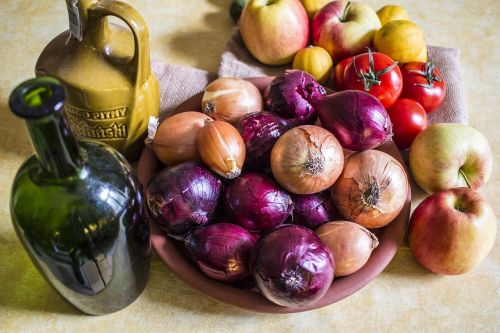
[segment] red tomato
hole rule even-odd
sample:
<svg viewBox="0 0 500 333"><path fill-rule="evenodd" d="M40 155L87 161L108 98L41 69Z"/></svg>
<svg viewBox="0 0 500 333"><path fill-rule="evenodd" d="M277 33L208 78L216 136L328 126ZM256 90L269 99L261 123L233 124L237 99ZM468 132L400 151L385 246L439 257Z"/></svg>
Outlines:
<svg viewBox="0 0 500 333"><path fill-rule="evenodd" d="M446 86L445 81L439 70L435 67L431 61L425 63L421 62L411 62L402 66L401 70L403 78L403 89L401 97L409 98L413 99L421 104L425 110L429 113L437 109L443 100L446 92Z"/></svg>
<svg viewBox="0 0 500 333"><path fill-rule="evenodd" d="M405 149L410 147L415 137L428 126L428 121L427 114L423 107L417 102L411 99L404 98L400 98L387 110L393 125L393 139L399 149Z"/></svg>
<svg viewBox="0 0 500 333"><path fill-rule="evenodd" d="M378 52L370 52L359 55L353 57L353 61L345 68L345 89L351 89L365 91L377 98L386 108L390 107L400 96L403 86L402 76L399 68L396 63L388 56Z"/></svg>
<svg viewBox="0 0 500 333"><path fill-rule="evenodd" d="M352 62L353 58L354 57L349 57L341 60L335 67L333 72L332 73L332 79L333 87L336 91L340 91L344 90L345 77L344 76L346 67Z"/></svg>

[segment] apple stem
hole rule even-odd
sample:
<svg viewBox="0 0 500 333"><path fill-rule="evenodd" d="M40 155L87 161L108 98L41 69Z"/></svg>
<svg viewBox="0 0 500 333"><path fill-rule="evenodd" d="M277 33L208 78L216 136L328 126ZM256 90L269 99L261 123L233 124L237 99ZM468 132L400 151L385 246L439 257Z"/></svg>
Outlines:
<svg viewBox="0 0 500 333"><path fill-rule="evenodd" d="M349 1L344 9L343 14L342 12L342 16L340 20L341 22L345 22L346 20L346 18L349 6L350 6L351 2Z"/></svg>
<svg viewBox="0 0 500 333"><path fill-rule="evenodd" d="M459 171L460 173L463 177L465 181L467 186L469 187L467 188L472 188L468 179L462 169L460 167Z"/></svg>

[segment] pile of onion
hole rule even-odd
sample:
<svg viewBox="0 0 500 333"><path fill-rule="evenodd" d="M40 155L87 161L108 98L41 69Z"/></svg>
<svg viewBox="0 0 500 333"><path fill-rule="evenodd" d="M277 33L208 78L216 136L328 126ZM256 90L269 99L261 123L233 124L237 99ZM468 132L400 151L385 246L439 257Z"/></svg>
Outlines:
<svg viewBox="0 0 500 333"><path fill-rule="evenodd" d="M257 87L249 81L237 78L224 77L216 80L209 84L205 89L202 99L202 110L205 114L214 119L228 122L234 125L238 123L245 115L258 111L262 111L263 104L261 95Z"/></svg>
<svg viewBox="0 0 500 333"><path fill-rule="evenodd" d="M361 91L345 91L326 96L324 88L307 73L295 70L276 77L261 96L257 87L248 81L235 78L220 78L206 87L202 100L202 112L185 112L166 118L159 126L156 119L150 120L150 132L146 143L167 167L153 175L145 191L146 205L150 218L181 246L183 254L192 260L204 274L214 279L231 284L237 288L257 287L263 296L277 305L292 307L310 306L326 294L335 276L346 276L361 270L378 244L377 237L366 228L381 228L396 218L406 202L409 186L405 170L398 161L386 153L373 149L392 137L392 124L384 107L374 96ZM319 115L321 127L314 125Z"/></svg>
<svg viewBox="0 0 500 333"><path fill-rule="evenodd" d="M396 218L405 204L409 187L406 173L402 165L391 156L383 152L375 150L369 150L353 154L349 157L342 173L338 180L332 188L332 199L340 214L346 219L357 223L367 228L376 228L385 226Z"/></svg>
<svg viewBox="0 0 500 333"><path fill-rule="evenodd" d="M159 172L153 175L145 191L147 208L150 216L156 224L169 234L176 236L185 234L193 227L207 224L212 218L220 196L222 187L221 181L212 173L197 163L190 162L186 162L170 168L166 168Z"/></svg>
<svg viewBox="0 0 500 333"><path fill-rule="evenodd" d="M295 125L306 124L314 124L317 118L317 111L314 106L317 101L326 94L325 89L310 75L303 71L295 70L290 70L276 77L267 88L264 93L265 106L267 110L274 112L285 118L291 119Z"/></svg>
<svg viewBox="0 0 500 333"><path fill-rule="evenodd" d="M304 125L293 128L280 137L274 146L271 153L271 167L273 175L283 188L295 194L310 194L320 192L332 186L339 176L342 171L344 160L342 148L335 136L326 130L318 126L310 125Z"/></svg>

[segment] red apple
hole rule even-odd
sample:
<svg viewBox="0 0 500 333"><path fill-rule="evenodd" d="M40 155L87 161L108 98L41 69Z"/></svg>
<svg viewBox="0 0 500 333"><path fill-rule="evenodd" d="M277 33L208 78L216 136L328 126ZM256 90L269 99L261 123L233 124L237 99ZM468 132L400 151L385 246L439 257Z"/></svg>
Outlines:
<svg viewBox="0 0 500 333"><path fill-rule="evenodd" d="M307 46L309 35L309 22L307 13L303 6L299 0L250 0L245 7L240 18L240 32L243 40L250 53L262 63L270 65L280 65L290 63L297 51Z"/></svg>
<svg viewBox="0 0 500 333"><path fill-rule="evenodd" d="M409 245L417 261L431 271L440 274L454 275L469 272L481 263L491 250L495 241L497 225L495 216L492 208L484 198L477 192L468 188L455 188L434 193L425 199L415 210L410 220L409 233Z"/></svg>
<svg viewBox="0 0 500 333"><path fill-rule="evenodd" d="M312 23L312 33L313 43L324 48L331 54L335 61L361 53L371 44L375 33L381 26L380 21L376 13L368 6L357 2L349 1L333 1L322 8L314 17Z"/></svg>

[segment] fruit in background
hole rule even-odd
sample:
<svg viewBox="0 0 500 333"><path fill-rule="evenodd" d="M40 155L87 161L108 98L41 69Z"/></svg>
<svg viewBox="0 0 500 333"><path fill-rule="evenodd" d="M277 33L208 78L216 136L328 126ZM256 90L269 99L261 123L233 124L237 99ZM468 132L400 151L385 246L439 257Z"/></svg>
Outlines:
<svg viewBox="0 0 500 333"><path fill-rule="evenodd" d="M387 5L381 8L376 12L380 20L382 26L391 21L400 20L409 20L409 18L406 12L402 7L395 5Z"/></svg>
<svg viewBox="0 0 500 333"><path fill-rule="evenodd" d="M325 48L332 56L335 61L360 53L371 44L375 33L381 26L380 21L376 13L368 6L357 2L337 1L333 1L322 8L315 16L312 21L312 36L314 44Z"/></svg>
<svg viewBox="0 0 500 333"><path fill-rule="evenodd" d="M417 136L410 147L409 156L409 162L412 173L417 184L429 193L441 190L462 187L469 187L476 190L480 189L489 179L492 169L492 153L489 143L482 133L471 127L461 124L442 123L431 125Z"/></svg>
<svg viewBox="0 0 500 333"><path fill-rule="evenodd" d="M400 70L395 61L384 54L368 51L370 52L354 56L352 61L346 68L344 74L345 82L344 89L365 91L375 97L383 104L385 108L389 108L397 99L400 96L403 86L402 76Z"/></svg>
<svg viewBox="0 0 500 333"><path fill-rule="evenodd" d="M312 19L317 12L324 6L333 0L300 0L306 11L308 15L309 19Z"/></svg>
<svg viewBox="0 0 500 333"><path fill-rule="evenodd" d="M403 78L403 90L400 96L415 100L429 113L437 109L443 102L446 92L446 84L443 76L430 60L426 62L411 62L406 64L401 67L401 71Z"/></svg>
<svg viewBox="0 0 500 333"><path fill-rule="evenodd" d="M244 7L248 1L249 0L233 0L229 10L230 16L233 20L236 24L239 20Z"/></svg>
<svg viewBox="0 0 500 333"><path fill-rule="evenodd" d="M428 126L428 121L427 114L422 106L417 102L411 99L404 98L400 98L387 110L393 125L393 140L400 150L409 148L416 136Z"/></svg>
<svg viewBox="0 0 500 333"><path fill-rule="evenodd" d="M340 62L339 61L336 65L332 73L332 77L331 82L332 80L333 88L337 91L341 91L345 89L345 77L344 75L346 67L352 62L353 58L354 57L343 58Z"/></svg>
<svg viewBox="0 0 500 333"><path fill-rule="evenodd" d="M261 62L268 65L280 65L290 63L297 51L307 46L309 35L309 22L306 11L299 0L250 0L245 7L240 18L240 32L243 40L250 53Z"/></svg>
<svg viewBox="0 0 500 333"><path fill-rule="evenodd" d="M494 245L497 230L496 219L492 208L486 200L476 191L466 188L457 188L437 192L426 198L415 210L410 220L408 241L411 250L419 263L434 273L453 275L466 273L478 266L488 254Z"/></svg>
<svg viewBox="0 0 500 333"><path fill-rule="evenodd" d="M297 52L294 58L292 67L295 69L301 70L306 72L313 76L319 83L325 83L330 75L333 67L333 62L331 57L329 53L324 49L318 46L309 46Z"/></svg>
<svg viewBox="0 0 500 333"><path fill-rule="evenodd" d="M397 20L386 23L375 33L374 40L374 45L377 50L378 51L387 55L396 61L402 63L406 63L414 61L427 62L427 50L423 33L419 27L413 22L406 20Z"/></svg>

